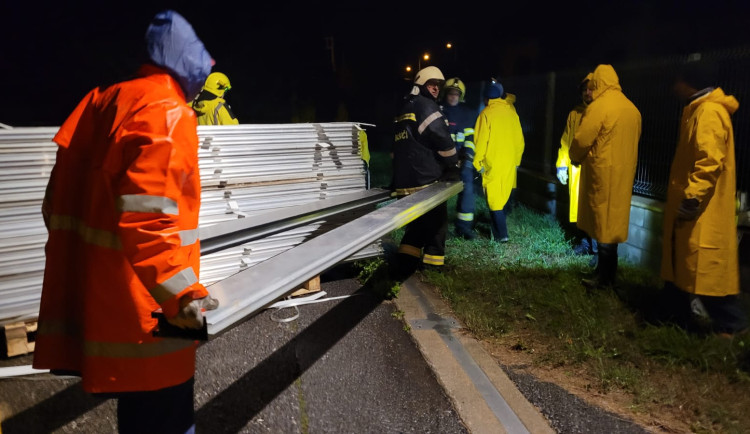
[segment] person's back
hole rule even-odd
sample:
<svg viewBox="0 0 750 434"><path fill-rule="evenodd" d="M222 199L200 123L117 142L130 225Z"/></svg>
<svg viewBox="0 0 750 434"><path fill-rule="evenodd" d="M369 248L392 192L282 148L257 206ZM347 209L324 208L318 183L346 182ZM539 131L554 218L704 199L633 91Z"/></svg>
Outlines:
<svg viewBox="0 0 750 434"><path fill-rule="evenodd" d="M88 92L61 127L53 140L59 145L55 164L46 190L42 211L49 235L33 367L81 376L84 391L118 398L118 426L121 432L187 432L193 424L193 382L196 342L188 339L167 339L154 336L158 321L152 315L160 311L169 323L180 328L199 328L204 324L200 308L213 309L217 304L199 282L200 248L197 234L200 199L197 123L193 111L186 105L186 96L196 95L211 68L211 58L188 22L173 10L156 14L145 35L150 62L138 69L138 78Z"/></svg>
<svg viewBox="0 0 750 434"><path fill-rule="evenodd" d="M480 114L475 131L475 136L477 151L475 158L475 168L479 171L484 171L483 180L483 185L494 184L497 188L497 192L492 199L495 209L501 209L507 201L516 182L516 168L520 163L525 145L519 118L515 108L507 101L501 98L490 99L488 104Z"/></svg>
<svg viewBox="0 0 750 434"><path fill-rule="evenodd" d="M525 145L519 117L513 105L506 99L502 98L504 90L501 84L493 80L485 94L486 106L479 115L474 129L476 152L474 160L474 168L482 174L482 182L486 195L492 223L491 227L494 240L501 242L508 242L509 238L506 221L506 211L510 211L510 206L506 209L512 192L516 185L516 169L520 164Z"/></svg>
<svg viewBox="0 0 750 434"><path fill-rule="evenodd" d="M622 92L616 72L611 65L598 65L594 71L588 85L592 92L592 101L587 107L569 151L571 163L581 165L578 221L577 226L597 241L598 255L596 273L594 279L583 279L582 284L590 289L614 284L617 272L618 244L627 240L630 214L632 192L638 153L638 143L641 132L641 115L637 108Z"/></svg>
<svg viewBox="0 0 750 434"><path fill-rule="evenodd" d="M213 72L208 76L201 92L191 103L192 108L195 110L199 125L235 125L239 123L232 110L225 98L226 93L231 89L231 84L227 76L220 72Z"/></svg>
<svg viewBox="0 0 750 434"><path fill-rule="evenodd" d="M582 148L572 145L570 153L572 161L583 161L580 185L580 201L587 201L583 206L579 205L578 226L601 243L619 243L627 240L631 198L638 154L638 144L641 132L641 115L637 108L622 92L617 75L610 65L601 65L594 71L591 81L596 88L593 91L593 100L587 108L574 140L589 145L586 149L586 154L581 155Z"/></svg>

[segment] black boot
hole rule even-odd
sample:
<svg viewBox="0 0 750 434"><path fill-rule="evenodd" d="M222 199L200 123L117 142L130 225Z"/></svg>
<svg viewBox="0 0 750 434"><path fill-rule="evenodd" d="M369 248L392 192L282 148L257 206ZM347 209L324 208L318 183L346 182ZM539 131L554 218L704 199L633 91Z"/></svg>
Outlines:
<svg viewBox="0 0 750 434"><path fill-rule="evenodd" d="M455 230L457 235L463 238L468 240L472 240L476 238L476 234L472 228L472 221L456 220L455 225Z"/></svg>
<svg viewBox="0 0 750 434"><path fill-rule="evenodd" d="M391 280L402 282L409 278L415 271L421 267L421 259L413 256L401 253L398 253L394 258L393 263L389 266Z"/></svg>
<svg viewBox="0 0 750 434"><path fill-rule="evenodd" d="M610 287L615 283L618 261L617 249L618 243L598 243L598 262L595 276L590 279L583 279L582 283L586 288L591 289Z"/></svg>

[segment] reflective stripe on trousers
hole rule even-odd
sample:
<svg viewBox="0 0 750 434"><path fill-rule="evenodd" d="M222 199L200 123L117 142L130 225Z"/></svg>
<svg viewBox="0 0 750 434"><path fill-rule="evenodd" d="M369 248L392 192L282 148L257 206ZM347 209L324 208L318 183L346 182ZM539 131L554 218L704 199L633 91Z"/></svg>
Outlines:
<svg viewBox="0 0 750 434"><path fill-rule="evenodd" d="M440 266L444 265L444 256L433 255L425 254L423 258L423 263L430 265L433 265Z"/></svg>

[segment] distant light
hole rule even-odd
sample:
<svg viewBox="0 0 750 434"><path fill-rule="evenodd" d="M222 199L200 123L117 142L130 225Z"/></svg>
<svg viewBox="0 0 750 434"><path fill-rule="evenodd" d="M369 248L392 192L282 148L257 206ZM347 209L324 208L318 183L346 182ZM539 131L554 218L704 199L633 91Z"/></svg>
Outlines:
<svg viewBox="0 0 750 434"><path fill-rule="evenodd" d="M451 49L452 47L452 45L449 41L446 45L447 50L448 49Z"/></svg>
<svg viewBox="0 0 750 434"><path fill-rule="evenodd" d="M411 66L406 66L406 68L405 68L407 72L411 72L412 69Z"/></svg>
<svg viewBox="0 0 750 434"><path fill-rule="evenodd" d="M425 53L423 56L424 61L425 60L429 60L430 58L430 57L429 53Z"/></svg>

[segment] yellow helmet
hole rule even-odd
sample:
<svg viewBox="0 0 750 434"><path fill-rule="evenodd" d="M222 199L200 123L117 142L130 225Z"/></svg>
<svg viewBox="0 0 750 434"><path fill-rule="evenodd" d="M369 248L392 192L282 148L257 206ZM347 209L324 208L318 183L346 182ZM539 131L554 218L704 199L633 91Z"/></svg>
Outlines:
<svg viewBox="0 0 750 434"><path fill-rule="evenodd" d="M204 85L204 89L213 94L220 97L227 91L232 88L229 79L225 74L218 72L213 72L208 76Z"/></svg>
<svg viewBox="0 0 750 434"><path fill-rule="evenodd" d="M445 81L444 77L440 69L434 66L429 66L420 70L416 75L414 82L417 85L424 85L427 81L432 80L438 80L442 82Z"/></svg>
<svg viewBox="0 0 750 434"><path fill-rule="evenodd" d="M451 89L455 89L459 91L460 98L460 102L464 102L465 96L465 92L466 88L464 84L458 77L454 77L447 80L443 88L443 92L446 93Z"/></svg>

